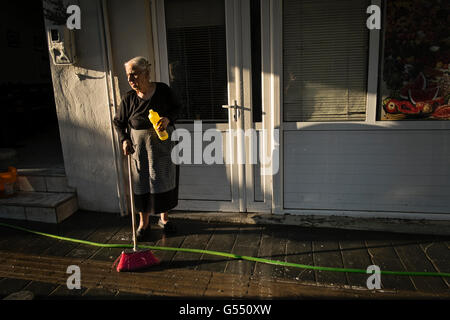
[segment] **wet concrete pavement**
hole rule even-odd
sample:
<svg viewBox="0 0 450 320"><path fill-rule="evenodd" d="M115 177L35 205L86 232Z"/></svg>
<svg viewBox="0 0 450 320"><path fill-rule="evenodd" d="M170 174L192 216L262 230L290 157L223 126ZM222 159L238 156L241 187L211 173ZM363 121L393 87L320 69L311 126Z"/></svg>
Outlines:
<svg viewBox="0 0 450 320"><path fill-rule="evenodd" d="M281 266L203 254L172 251L153 251L162 263L140 272L118 273L111 266L123 249L119 248L103 248L48 238L0 226L0 299L20 290L32 291L36 299L76 298L81 299L184 299L425 299L450 299L449 278L381 275L381 290L368 290L367 285L368 274L323 271ZM450 272L450 237L430 235L412 235L381 232L342 230L279 225L243 224L185 219L190 214L174 214L173 220L177 227L177 233L165 235L153 219L151 236L145 244L172 247L203 249L315 266L364 269L371 265L378 265L381 270L400 271ZM1 219L0 222L12 224L43 232L101 243L131 243L130 217L121 218L112 214L79 211L61 224L55 225ZM67 289L67 268L71 265L80 266L81 288L72 290Z"/></svg>

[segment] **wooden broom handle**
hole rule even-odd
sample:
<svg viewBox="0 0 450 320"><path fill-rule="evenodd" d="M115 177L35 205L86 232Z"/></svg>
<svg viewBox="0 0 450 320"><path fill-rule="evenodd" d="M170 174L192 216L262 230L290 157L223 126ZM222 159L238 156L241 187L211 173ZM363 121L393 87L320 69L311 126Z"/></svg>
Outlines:
<svg viewBox="0 0 450 320"><path fill-rule="evenodd" d="M133 251L137 251L137 242L136 238L135 221L134 202L134 197L132 184L131 165L131 156L129 153L128 158L128 170L130 194L131 204L132 227L133 237L133 242L134 248L133 246Z"/></svg>

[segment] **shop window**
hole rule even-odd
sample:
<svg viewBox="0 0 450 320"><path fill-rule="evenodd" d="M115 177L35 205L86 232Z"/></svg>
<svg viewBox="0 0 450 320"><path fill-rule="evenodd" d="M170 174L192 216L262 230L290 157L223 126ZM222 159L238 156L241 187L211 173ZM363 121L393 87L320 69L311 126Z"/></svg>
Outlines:
<svg viewBox="0 0 450 320"><path fill-rule="evenodd" d="M336 0L284 0L283 6L283 121L305 122L310 121L364 121L366 117L367 85L368 67L368 45L369 31L366 26L368 1Z"/></svg>
<svg viewBox="0 0 450 320"><path fill-rule="evenodd" d="M174 90L184 106L184 113L180 118L184 120L199 120L215 122L228 122L228 110L221 107L227 104L227 70L226 47L225 12L224 0L165 0L165 16L167 35L167 45L170 85Z"/></svg>
<svg viewBox="0 0 450 320"><path fill-rule="evenodd" d="M408 1L385 1L385 19L381 74L379 83L380 95L378 110L378 119L383 120L450 120L450 63L450 2L437 0L410 0Z"/></svg>

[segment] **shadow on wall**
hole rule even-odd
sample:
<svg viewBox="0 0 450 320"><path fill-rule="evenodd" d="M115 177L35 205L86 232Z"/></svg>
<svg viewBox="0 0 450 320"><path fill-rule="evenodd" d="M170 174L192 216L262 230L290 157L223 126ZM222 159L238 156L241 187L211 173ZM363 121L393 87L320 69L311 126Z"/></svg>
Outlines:
<svg viewBox="0 0 450 320"><path fill-rule="evenodd" d="M117 180L112 149L111 138L93 126L92 127L76 125L72 122L60 121L61 132L66 133L61 135L62 146L65 165L65 169L68 180L68 184L72 187L76 188L78 196L79 208L95 211L110 212L119 212L118 199L116 184Z"/></svg>
<svg viewBox="0 0 450 320"><path fill-rule="evenodd" d="M107 91L107 79L104 74L107 70L106 49L104 27L101 14L103 10L101 1L92 1L80 0L77 4L81 9L82 14L81 29L74 31L77 59L74 65L60 66L55 65L51 62L53 85L66 173L69 185L77 189L79 204L81 209L109 212L120 212L117 188L117 178L111 134L110 112ZM45 0L44 6L58 11L67 4L66 1L53 1ZM46 24L47 28L53 24L62 24L57 18L51 21L47 19Z"/></svg>

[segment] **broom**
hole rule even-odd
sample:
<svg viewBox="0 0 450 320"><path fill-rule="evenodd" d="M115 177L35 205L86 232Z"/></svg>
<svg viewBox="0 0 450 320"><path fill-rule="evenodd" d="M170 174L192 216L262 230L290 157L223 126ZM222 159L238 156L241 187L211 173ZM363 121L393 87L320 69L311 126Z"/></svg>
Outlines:
<svg viewBox="0 0 450 320"><path fill-rule="evenodd" d="M138 250L137 243L135 225L134 198L131 177L131 155L128 155L128 165L129 185L130 189L131 209L132 222L133 242L133 249L129 251L123 251L113 264L113 268L117 264L116 270L119 272L126 271L132 271L142 269L149 267L153 265L159 264L159 260L149 249L145 250Z"/></svg>

